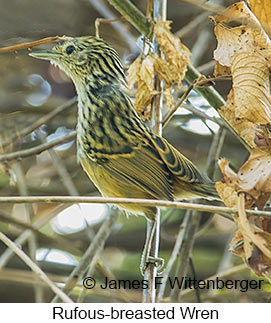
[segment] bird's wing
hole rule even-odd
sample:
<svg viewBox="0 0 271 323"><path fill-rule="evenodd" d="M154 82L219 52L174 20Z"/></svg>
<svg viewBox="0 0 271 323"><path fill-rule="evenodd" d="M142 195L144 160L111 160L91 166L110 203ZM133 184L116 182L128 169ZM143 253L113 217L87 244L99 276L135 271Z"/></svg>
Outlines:
<svg viewBox="0 0 271 323"><path fill-rule="evenodd" d="M204 174L189 160L163 138L158 136L152 136L152 142L165 166L168 168L169 172L172 176L173 185L175 198L179 199L188 198L206 197L210 199L218 199L218 195L213 182Z"/></svg>
<svg viewBox="0 0 271 323"><path fill-rule="evenodd" d="M161 159L174 177L178 178L183 181L189 183L211 183L208 177L200 172L196 166L163 138L158 136L153 136L152 139L153 144L157 151Z"/></svg>
<svg viewBox="0 0 271 323"><path fill-rule="evenodd" d="M107 161L103 166L107 168L111 176L120 183L120 188L123 182L128 190L131 195L135 197L150 198L156 199L173 200L173 187L170 173L154 147L144 144L142 144L139 148L134 151L135 152L128 157L121 157L109 159Z"/></svg>

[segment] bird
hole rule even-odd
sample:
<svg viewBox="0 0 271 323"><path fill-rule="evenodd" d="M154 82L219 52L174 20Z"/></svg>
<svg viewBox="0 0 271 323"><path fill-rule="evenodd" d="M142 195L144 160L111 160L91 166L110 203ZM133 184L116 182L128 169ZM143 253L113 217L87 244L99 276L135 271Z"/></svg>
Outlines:
<svg viewBox="0 0 271 323"><path fill-rule="evenodd" d="M78 97L77 142L77 156L84 170L103 196L108 197L135 198L173 201L178 200L204 197L217 199L217 193L213 182L203 173L187 158L164 138L156 134L141 120L135 109L127 87L125 72L119 55L115 49L102 39L92 36L82 36L69 39L58 43L50 50L42 50L32 51L29 55L39 59L48 60L66 73L72 80L75 86ZM133 204L118 205L124 209L133 213L144 215L148 221L154 224L157 212L156 207ZM146 246L147 254L151 246Z"/></svg>

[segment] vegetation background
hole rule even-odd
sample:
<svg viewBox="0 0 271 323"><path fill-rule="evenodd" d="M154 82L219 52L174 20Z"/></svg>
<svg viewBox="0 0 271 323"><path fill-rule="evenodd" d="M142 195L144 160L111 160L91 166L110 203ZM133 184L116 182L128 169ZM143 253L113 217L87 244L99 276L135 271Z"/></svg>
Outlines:
<svg viewBox="0 0 271 323"><path fill-rule="evenodd" d="M64 74L47 62L36 60L28 56L27 50L0 54L0 147L2 154L29 149L75 130L77 114L74 85ZM71 210L69 205L37 203L31 204L9 204L1 204L0 217L0 230L18 243L26 253L37 259L37 264L55 282L64 282L76 265L95 236L110 208L102 209L103 213L98 218L92 219L100 210L83 206ZM56 35L78 36L95 34L94 23L96 18L119 18L119 13L105 0L49 0L45 1L23 0L0 0L0 47L8 46ZM74 141L57 149L52 149L1 164L0 183L0 196L30 195L45 196L67 195L98 196L97 191L76 161L76 145ZM203 279L213 276L225 279L258 279L243 263L241 259L229 253L229 244L236 228L231 220L218 215L203 214L195 238L191 256L186 258L188 276ZM92 274L98 282L102 282L105 276L115 279L142 280L139 270L140 257L144 242L146 221L143 217L121 215L112 227ZM167 19L173 21L172 30L192 52L191 63L204 75L211 76L214 68L213 52L216 47L216 41L213 32L213 24L207 17L215 14L198 5L199 1L168 0ZM210 113L210 106L193 90L182 110L177 112L163 131L163 135L204 171L208 162L208 153L214 136L219 130L208 122L203 113ZM49 302L54 295L47 285L40 282L23 261L9 251L4 244L0 242L0 302ZM198 296L194 290L183 291L181 295L166 288L162 301L202 302L270 302L270 287L266 284L263 289L244 292L238 290L202 291ZM120 54L126 67L140 54L140 34L128 21L120 20L109 24L101 23L100 36L109 42ZM162 209L162 219L160 253L167 263L180 228L184 230L187 223L183 223L185 210L170 210ZM82 296L82 285L80 281L71 296L76 299L80 294L84 302L141 302L141 290L132 289L105 291L95 288ZM220 155L229 159L233 168L239 169L248 156L248 152L235 136L226 130L222 139L219 131L221 147ZM25 136L21 135L23 130L64 104L63 111ZM217 82L216 89L225 98L231 86L231 80ZM145 14L148 0L131 1ZM225 0L209 2L226 7L235 2ZM213 160L210 166L215 170L213 179L218 180L221 176ZM73 214L78 214L77 228L70 228ZM66 223L53 221L62 210ZM180 264L177 259L170 276L175 276ZM179 95L187 89L188 85L185 81ZM82 214L89 219L88 227L82 219ZM36 227L35 231L29 231L28 226Z"/></svg>

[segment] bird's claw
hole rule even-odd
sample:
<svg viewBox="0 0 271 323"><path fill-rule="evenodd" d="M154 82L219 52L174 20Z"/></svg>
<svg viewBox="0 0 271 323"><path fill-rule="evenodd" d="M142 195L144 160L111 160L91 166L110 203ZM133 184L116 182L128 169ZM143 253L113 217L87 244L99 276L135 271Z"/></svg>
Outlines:
<svg viewBox="0 0 271 323"><path fill-rule="evenodd" d="M154 264L157 268L158 273L156 274L161 275L163 272L162 268L163 270L164 264L165 262L163 258L150 256L145 257L144 254L141 259L140 268L140 270L143 277L144 275L146 270L149 264Z"/></svg>

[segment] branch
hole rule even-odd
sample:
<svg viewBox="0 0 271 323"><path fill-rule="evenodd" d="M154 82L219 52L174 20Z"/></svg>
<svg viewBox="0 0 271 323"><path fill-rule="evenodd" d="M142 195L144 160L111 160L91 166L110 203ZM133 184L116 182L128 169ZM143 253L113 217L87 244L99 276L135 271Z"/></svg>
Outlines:
<svg viewBox="0 0 271 323"><path fill-rule="evenodd" d="M160 301L164 295L167 279L178 256L180 257L176 271L180 273L181 277L185 276L188 264L191 259L190 255L193 245L193 241L195 238L196 233L196 229L199 223L200 219L198 212L193 212L191 220L191 212L187 211L183 222L180 227L176 241L171 255L166 268L163 274L164 278L158 294L158 301ZM218 132L214 136L209 150L207 163L206 168L206 174L211 178L213 178L215 166L214 163L217 158L217 154L220 154L221 149L224 142L226 132L225 128L220 127ZM175 288L172 292L171 296L176 298L181 296L178 296L178 292ZM194 217L195 217L199 220L195 221ZM191 222L194 222L194 225L191 225Z"/></svg>
<svg viewBox="0 0 271 323"><path fill-rule="evenodd" d="M157 302L161 302L162 298L163 298L167 283L169 275L176 260L179 255L181 247L183 242L185 230L184 230L186 227L190 218L186 213L183 223L180 225L178 234L176 239L175 244L169 259L166 267L163 273L163 279L162 284L160 287L157 299Z"/></svg>
<svg viewBox="0 0 271 323"><path fill-rule="evenodd" d="M137 9L129 0L108 0L108 1L115 9L119 11L122 16L128 21L140 32L145 36L149 35L150 31L150 26L151 26L147 19L142 13L142 12Z"/></svg>
<svg viewBox="0 0 271 323"><path fill-rule="evenodd" d="M228 276L231 277L235 274L238 273L239 275L242 271L247 270L249 270L248 266L245 264L240 264L242 265L238 265L225 270L225 271L220 272L215 274L215 275L209 277L204 280L205 281L215 280L218 276L221 279ZM192 293L196 290L192 289L185 289L185 290L181 292L181 297L186 296Z"/></svg>
<svg viewBox="0 0 271 323"><path fill-rule="evenodd" d="M132 4L129 0L107 0L110 4L114 6L116 10L117 10L140 32L144 35L148 37L151 32L151 26L149 22L139 9ZM216 88L209 86L211 87L196 87L197 92L201 94L215 110L219 112L220 108L225 104L225 100L223 98L215 89ZM190 84L201 76L197 69L191 65L188 65L186 74L185 78ZM229 125L231 131L242 143L248 150L251 150L249 146L238 134L225 119L221 116L225 123ZM207 9L213 11L222 10L223 12L223 7L218 7L211 6ZM192 4L197 4L194 0ZM204 4L200 4L201 8Z"/></svg>
<svg viewBox="0 0 271 323"><path fill-rule="evenodd" d="M100 251L103 249L105 242L109 236L112 229L119 215L118 210L115 210L108 215L86 251L79 263L74 269L66 282L66 283L62 291L68 294L75 288L78 281L84 273L89 266L93 269L99 258ZM59 294L52 301L53 303L59 301Z"/></svg>
<svg viewBox="0 0 271 323"><path fill-rule="evenodd" d="M13 223L21 226L26 228L27 230L23 231L14 241L15 244L21 247L30 236L33 231L38 237L43 239L52 245L53 245L58 249L66 251L72 254L77 256L82 255L82 251L78 248L70 241L63 236L51 237L42 233L39 229L40 229L52 219L61 211L65 208L61 205L57 207L50 213L36 221L32 226L24 224L24 226L17 220L13 219L12 221L10 216L7 222L7 216L5 222L9 223ZM13 251L11 249L7 249L0 255L0 270L5 266L13 255ZM3 220L2 216L0 214L0 221Z"/></svg>
<svg viewBox="0 0 271 323"><path fill-rule="evenodd" d="M217 4L211 3L206 3L206 1L192 0L177 0L180 1L185 2L191 4L204 10L209 12L213 12L219 14L220 14L224 13L225 9L223 6Z"/></svg>
<svg viewBox="0 0 271 323"><path fill-rule="evenodd" d="M71 99L67 101L44 116L39 119L35 121L30 125L23 129L18 133L16 133L9 138L5 141L2 144L3 147L11 143L16 139L22 137L23 137L32 132L38 128L42 125L46 123L56 116L58 114L62 112L68 108L74 105L77 101L77 97L76 96Z"/></svg>
<svg viewBox="0 0 271 323"><path fill-rule="evenodd" d="M63 302L68 303L73 303L73 301L62 291L56 286L40 268L32 261L28 255L27 255L6 236L1 232L0 233L0 240L1 240L11 249L17 254L17 256L21 258L31 269L42 281L46 283L58 297L60 297Z"/></svg>
<svg viewBox="0 0 271 323"><path fill-rule="evenodd" d="M134 52L138 51L138 47L135 41L135 38L133 34L128 30L123 22L124 21L116 21L110 26L116 30L129 47L132 52ZM92 0L88 0L92 6L97 11L106 19L115 19L115 13L108 7L106 3L102 1ZM99 17L95 20L100 19Z"/></svg>
<svg viewBox="0 0 271 323"><path fill-rule="evenodd" d="M186 209L195 210L204 212L221 213L238 213L238 210L235 208L224 207L208 205L200 204L196 204L184 202L176 202L161 200L142 199L128 198L101 197L68 196L27 196L23 197L19 196L6 197L0 196L0 203L15 203L19 204L24 203L66 203L70 204L79 203L92 203L97 204L101 203L116 204L136 204L146 206L166 207L169 208ZM246 213L250 215L271 217L271 211L258 211L247 209Z"/></svg>
<svg viewBox="0 0 271 323"><path fill-rule="evenodd" d="M202 13L201 13L175 33L176 36L181 38L185 36L189 33L191 32L208 18L209 14L209 12L204 12Z"/></svg>
<svg viewBox="0 0 271 323"><path fill-rule="evenodd" d="M63 40L64 41L70 39L71 39L71 37L63 36L62 37L58 36L55 36L51 37L47 37L36 41L23 43L2 48L0 48L0 53L8 52L13 51L17 51L23 49L27 49L32 48L32 47L41 45L46 44Z"/></svg>
<svg viewBox="0 0 271 323"><path fill-rule="evenodd" d="M16 159L23 158L38 154L42 152L51 148L67 142L73 140L76 136L76 131L72 131L72 132L64 137L58 138L49 142L27 149L11 153L5 154L0 155L0 162L7 162Z"/></svg>
<svg viewBox="0 0 271 323"><path fill-rule="evenodd" d="M140 32L145 36L149 36L151 30L151 26L146 17L142 14L140 10L133 5L129 0L107 0L113 6ZM207 87L205 88L197 88L197 90L210 104L212 106L218 111L225 103L224 99L221 96L213 87ZM186 79L190 84L197 79L202 75L191 65L189 65L186 74Z"/></svg>
<svg viewBox="0 0 271 323"><path fill-rule="evenodd" d="M190 212L192 211L188 211L186 215L187 219L187 224L183 234L180 255L177 266L176 267L176 272L175 276L178 277L184 277L186 276L189 259L192 251L195 239L195 235L199 226L200 221L201 217L201 213L196 211ZM180 289L176 288L172 289L170 294L170 298L172 302L178 301L179 302L180 301L179 296Z"/></svg>
<svg viewBox="0 0 271 323"><path fill-rule="evenodd" d="M25 175L20 161L16 161L13 166L13 170L14 170L17 181L17 185L18 191L21 196L24 196L28 195L28 190L27 188ZM34 263L36 263L37 239L36 235L31 232L28 239L29 256ZM34 214L34 209L32 204L25 204L24 206L26 217L26 222L30 225L31 225L33 220ZM33 286L35 301L37 303L43 302L43 296L42 287L34 283ZM34 277L34 282L36 282L38 277ZM6 250L10 250L12 249L8 249Z"/></svg>

